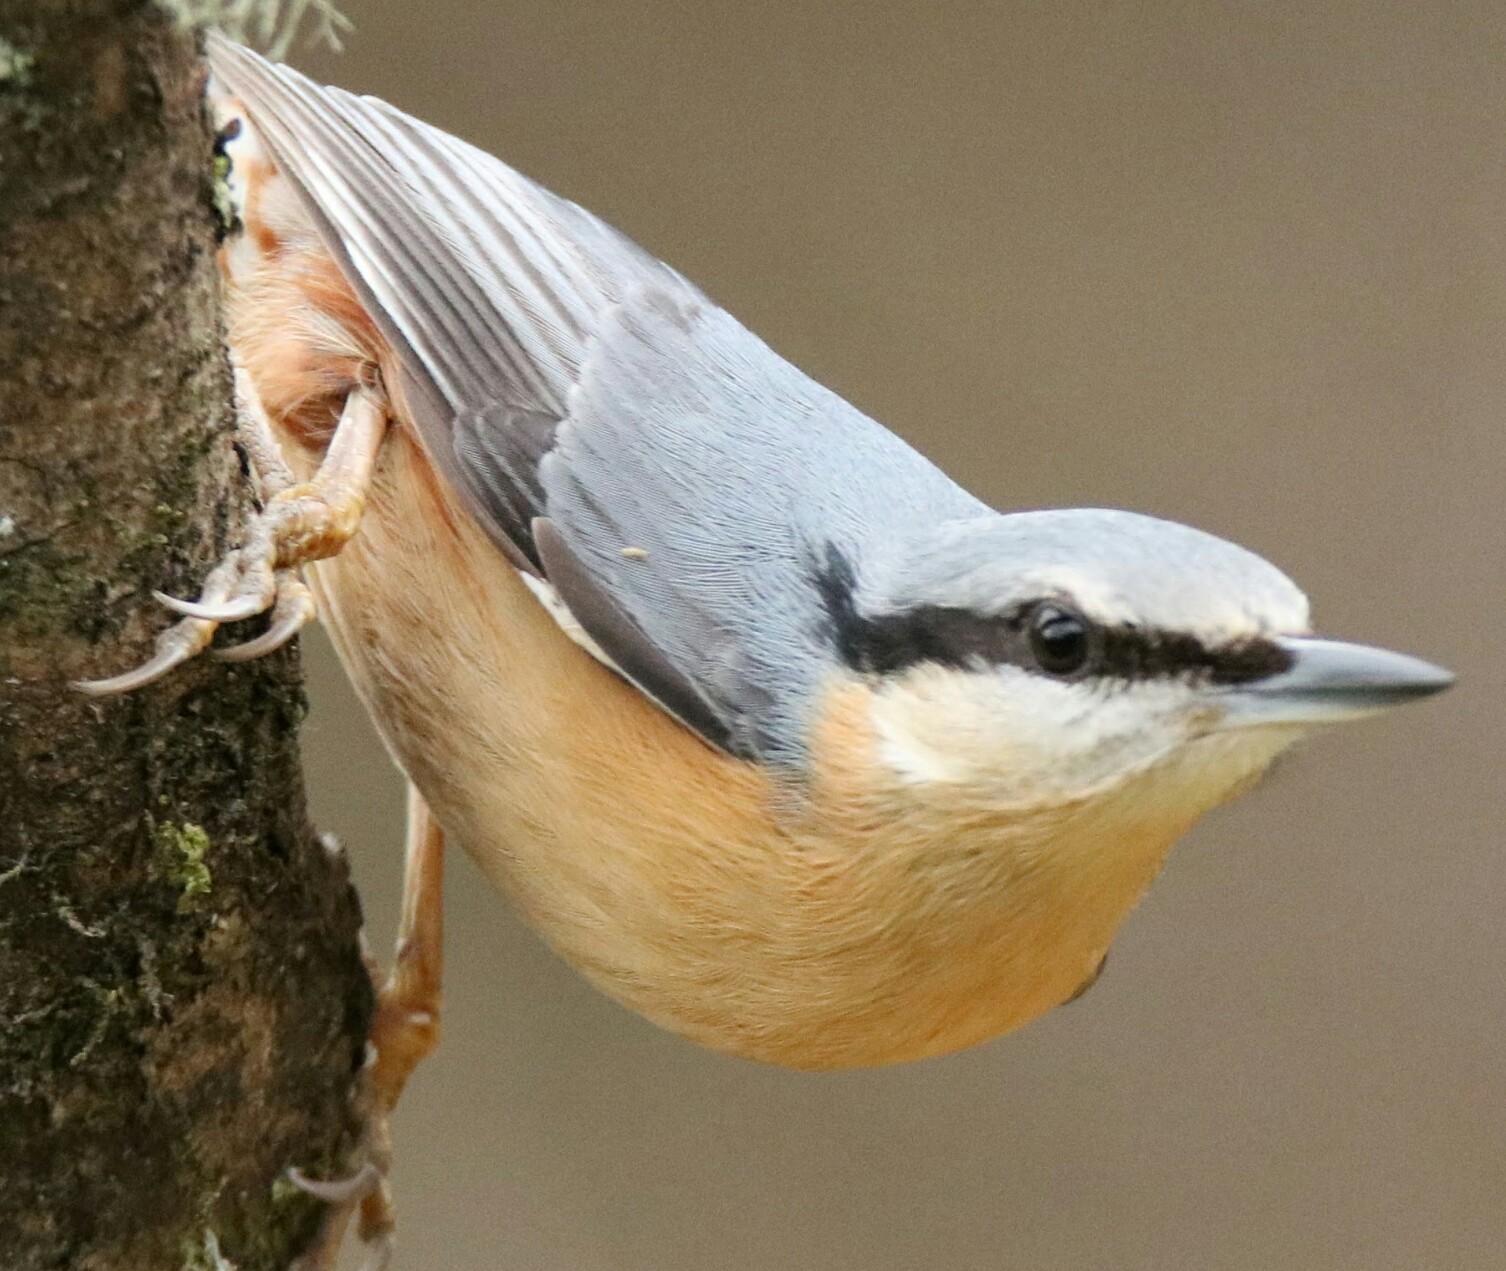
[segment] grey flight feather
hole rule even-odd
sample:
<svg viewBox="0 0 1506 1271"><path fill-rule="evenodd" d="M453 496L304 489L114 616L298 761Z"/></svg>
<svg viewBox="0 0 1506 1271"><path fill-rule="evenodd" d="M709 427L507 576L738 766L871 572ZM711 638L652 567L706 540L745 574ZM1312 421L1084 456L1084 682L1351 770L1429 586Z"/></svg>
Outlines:
<svg viewBox="0 0 1506 1271"><path fill-rule="evenodd" d="M210 54L215 73L242 102L281 168L301 192L330 249L400 357L421 441L517 566L544 575L587 632L630 680L709 741L735 754L801 766L811 709L835 660L817 582L829 554L878 563L906 536L945 521L990 513L899 439L785 362L676 272L579 207L554 196L496 159L376 101L322 86L217 38Z"/></svg>

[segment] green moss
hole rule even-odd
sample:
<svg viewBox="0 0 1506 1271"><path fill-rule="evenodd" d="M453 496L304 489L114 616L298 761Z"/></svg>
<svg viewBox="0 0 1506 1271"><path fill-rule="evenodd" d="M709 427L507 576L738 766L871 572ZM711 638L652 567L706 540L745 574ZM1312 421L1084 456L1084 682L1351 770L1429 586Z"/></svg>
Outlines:
<svg viewBox="0 0 1506 1271"><path fill-rule="evenodd" d="M159 864L165 875L179 890L178 910L185 912L197 907L200 899L212 891L212 876L206 861L211 845L208 835L200 826L189 823L179 825L164 823L156 826L155 833Z"/></svg>

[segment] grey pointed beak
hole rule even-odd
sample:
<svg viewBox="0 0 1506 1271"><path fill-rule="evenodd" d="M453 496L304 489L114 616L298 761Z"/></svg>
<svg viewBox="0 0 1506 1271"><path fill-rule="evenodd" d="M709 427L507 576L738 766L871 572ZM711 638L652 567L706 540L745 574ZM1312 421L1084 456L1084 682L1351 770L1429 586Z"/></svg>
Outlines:
<svg viewBox="0 0 1506 1271"><path fill-rule="evenodd" d="M1268 724L1314 725L1359 718L1440 692L1454 683L1454 676L1443 668L1410 656L1370 646L1308 637L1286 637L1275 641L1293 660L1286 670L1266 678L1220 691L1229 726Z"/></svg>

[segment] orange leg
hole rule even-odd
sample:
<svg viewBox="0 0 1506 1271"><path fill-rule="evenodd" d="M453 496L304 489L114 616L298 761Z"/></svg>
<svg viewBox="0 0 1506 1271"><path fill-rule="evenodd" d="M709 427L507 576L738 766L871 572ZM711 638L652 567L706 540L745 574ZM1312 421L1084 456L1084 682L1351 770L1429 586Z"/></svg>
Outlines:
<svg viewBox="0 0 1506 1271"><path fill-rule="evenodd" d="M383 1176L381 1186L362 1202L360 1235L369 1242L387 1234L392 1228L391 1195L385 1177L393 1157L390 1118L415 1067L435 1049L439 1041L443 961L443 834L415 786L408 786L408 833L401 917L392 970L379 993L371 1040L377 1053L370 1073L374 1159Z"/></svg>
<svg viewBox="0 0 1506 1271"><path fill-rule="evenodd" d="M393 1154L390 1118L413 1071L439 1042L443 957L443 834L415 786L408 789L408 821L402 908L393 966L378 994L371 1035L374 1056L365 1076L369 1160L356 1175L344 1180L317 1183L294 1171L293 1178L309 1192L331 1202L332 1207L316 1247L302 1261L300 1271L331 1271L351 1217L359 1213L358 1234L370 1251L365 1271L379 1271L390 1258L395 1218L388 1176Z"/></svg>

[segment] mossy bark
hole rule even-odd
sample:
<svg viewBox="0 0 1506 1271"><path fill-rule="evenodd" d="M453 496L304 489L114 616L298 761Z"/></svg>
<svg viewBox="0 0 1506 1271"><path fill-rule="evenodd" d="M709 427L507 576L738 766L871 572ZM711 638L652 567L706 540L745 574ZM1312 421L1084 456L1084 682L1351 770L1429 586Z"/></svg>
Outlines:
<svg viewBox="0 0 1506 1271"><path fill-rule="evenodd" d="M358 1130L352 1097L372 1003L358 948L359 909L341 857L321 843L306 820L295 734L305 706L294 652L235 667L203 660L132 696L97 703L70 689L70 680L112 674L145 658L168 617L150 598L153 586L188 595L236 536L247 512L246 478L231 439L230 385L221 343L209 133L196 42L145 0L0 0L0 1268L132 1271L231 1264L243 1271L281 1271L316 1228L320 1207L280 1180L292 1163L316 1174L340 1171Z"/></svg>

